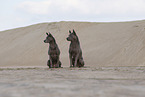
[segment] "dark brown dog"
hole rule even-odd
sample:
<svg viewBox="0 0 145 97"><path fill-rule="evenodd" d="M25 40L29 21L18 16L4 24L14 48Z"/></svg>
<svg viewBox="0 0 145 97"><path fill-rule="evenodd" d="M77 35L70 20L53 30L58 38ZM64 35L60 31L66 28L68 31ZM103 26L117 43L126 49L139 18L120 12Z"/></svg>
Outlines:
<svg viewBox="0 0 145 97"><path fill-rule="evenodd" d="M59 59L60 51L57 44L56 43L56 42L54 38L50 32L48 33L50 34L46 33L47 35L46 40L45 38L44 43L49 43L49 50L48 51L49 59L47 63L47 64L49 67L50 68L56 68L61 67L61 63Z"/></svg>
<svg viewBox="0 0 145 97"><path fill-rule="evenodd" d="M84 65L84 63L82 55L82 50L81 49L79 40L77 35L76 34L76 33L73 29L73 32L69 31L69 33L70 33L68 38L66 39L69 41L71 41L69 49L69 53L70 63L70 67L83 67Z"/></svg>

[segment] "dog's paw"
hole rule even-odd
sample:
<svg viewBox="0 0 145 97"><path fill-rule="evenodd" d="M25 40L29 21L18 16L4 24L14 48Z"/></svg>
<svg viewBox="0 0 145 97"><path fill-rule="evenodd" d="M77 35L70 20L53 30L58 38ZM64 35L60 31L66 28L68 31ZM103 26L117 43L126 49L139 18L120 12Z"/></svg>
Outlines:
<svg viewBox="0 0 145 97"><path fill-rule="evenodd" d="M75 66L71 65L70 68L73 68Z"/></svg>

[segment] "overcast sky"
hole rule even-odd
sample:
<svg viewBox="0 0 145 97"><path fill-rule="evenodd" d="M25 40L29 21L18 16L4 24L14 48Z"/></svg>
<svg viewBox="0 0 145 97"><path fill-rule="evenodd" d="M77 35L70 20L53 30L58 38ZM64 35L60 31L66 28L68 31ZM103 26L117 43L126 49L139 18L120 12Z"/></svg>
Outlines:
<svg viewBox="0 0 145 97"><path fill-rule="evenodd" d="M145 19L145 0L0 0L1 1L0 6L0 31L19 27L27 26L33 24L41 23L46 22L67 21L81 21L100 22L112 22L125 21L140 20Z"/></svg>

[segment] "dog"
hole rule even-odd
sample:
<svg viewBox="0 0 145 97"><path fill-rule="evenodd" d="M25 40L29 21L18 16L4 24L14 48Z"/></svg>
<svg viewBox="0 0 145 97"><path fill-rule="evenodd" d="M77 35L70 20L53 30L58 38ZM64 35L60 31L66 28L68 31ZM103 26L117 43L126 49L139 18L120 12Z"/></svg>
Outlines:
<svg viewBox="0 0 145 97"><path fill-rule="evenodd" d="M49 31L49 34L46 32L47 37L46 38L44 41L44 43L49 43L49 51L48 49L49 60L47 62L47 66L49 66L49 68L57 68L61 67L61 63L59 59L60 53L60 51L56 42L55 39Z"/></svg>
<svg viewBox="0 0 145 97"><path fill-rule="evenodd" d="M69 36L65 39L68 39L66 40L71 42L69 48L69 53L70 63L70 67L83 67L84 65L84 61L82 55L82 50L81 49L79 40L77 34L76 36L76 32L74 30L74 28L72 33L69 29Z"/></svg>

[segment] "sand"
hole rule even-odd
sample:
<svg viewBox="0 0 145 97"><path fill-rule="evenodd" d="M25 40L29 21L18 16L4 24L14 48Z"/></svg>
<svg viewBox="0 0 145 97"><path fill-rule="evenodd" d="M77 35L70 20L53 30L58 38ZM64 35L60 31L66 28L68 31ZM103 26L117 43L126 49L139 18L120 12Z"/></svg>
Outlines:
<svg viewBox="0 0 145 97"><path fill-rule="evenodd" d="M90 67L82 68L64 68L56 69L40 68L36 67L34 68L6 68L0 69L0 89L1 89L0 93L0 97L75 97L127 97L144 97L145 93L145 67L110 67L88 68Z"/></svg>
<svg viewBox="0 0 145 97"><path fill-rule="evenodd" d="M75 97L139 97L144 97L145 93L145 21L134 21L132 22L104 23L75 22L65 22L43 23L20 28L3 31L0 32L0 93L0 97ZM68 56L69 42L65 40L69 33L68 30L73 30L71 29L75 29L79 38L81 45L82 50L85 63L85 68L69 68L69 60ZM49 69L46 65L48 58L48 45L43 42L46 36L45 32L51 32L55 38L58 45L61 51L60 59L62 63L63 68L55 69Z"/></svg>

